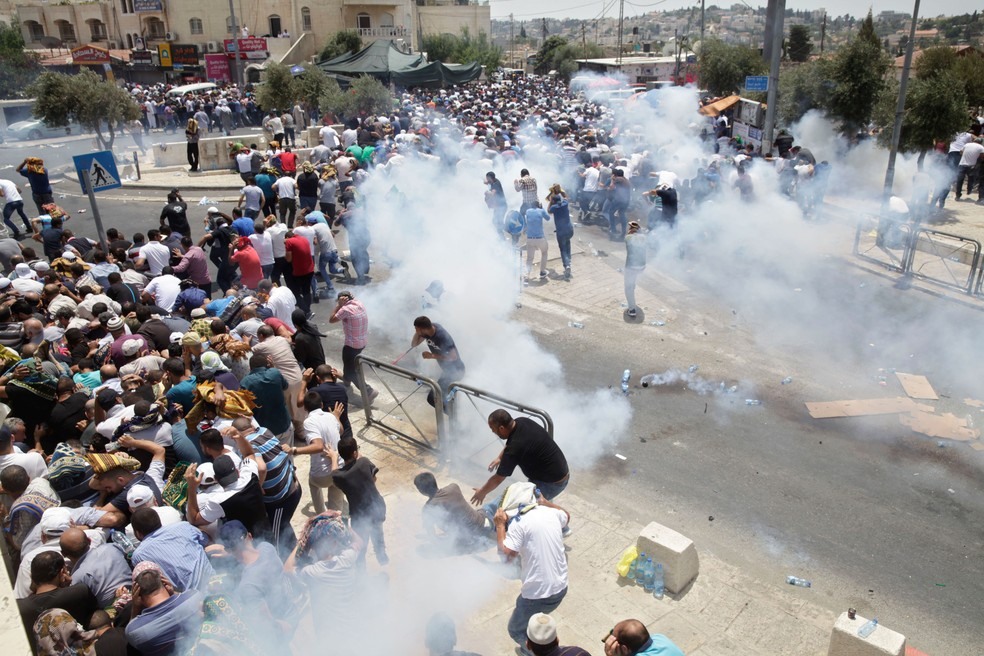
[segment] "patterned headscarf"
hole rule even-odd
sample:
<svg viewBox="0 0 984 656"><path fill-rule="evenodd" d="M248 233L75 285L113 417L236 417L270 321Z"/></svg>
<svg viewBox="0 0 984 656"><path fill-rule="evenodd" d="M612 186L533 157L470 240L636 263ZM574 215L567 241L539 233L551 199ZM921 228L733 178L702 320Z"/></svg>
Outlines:
<svg viewBox="0 0 984 656"><path fill-rule="evenodd" d="M146 415L135 415L130 419L121 423L114 432L114 438L117 439L125 434L137 432L151 428L160 424L164 421L160 406L156 404L152 404Z"/></svg>
<svg viewBox="0 0 984 656"><path fill-rule="evenodd" d="M352 544L352 535L338 511L328 510L310 519L298 541L297 554L298 558L305 559L312 556L312 552L316 546L327 542L326 546L331 552L338 553Z"/></svg>
<svg viewBox="0 0 984 656"><path fill-rule="evenodd" d="M57 445L49 463L49 482L56 491L62 492L82 483L91 475L86 459L77 453L69 444L62 442Z"/></svg>
<svg viewBox="0 0 984 656"><path fill-rule="evenodd" d="M73 656L96 656L95 644L99 636L95 631L84 631L77 621L67 611L60 609L50 609L41 614L35 622L33 626L38 649L37 653L41 656L65 656L69 653Z"/></svg>
<svg viewBox="0 0 984 656"><path fill-rule="evenodd" d="M140 467L140 462L136 459L128 455L120 453L88 453L86 458L93 469L94 473L98 476L117 468L121 468L128 471L137 471Z"/></svg>
<svg viewBox="0 0 984 656"><path fill-rule="evenodd" d="M25 167L29 173L36 174L45 174L46 170L42 159L37 157L31 157L27 158Z"/></svg>

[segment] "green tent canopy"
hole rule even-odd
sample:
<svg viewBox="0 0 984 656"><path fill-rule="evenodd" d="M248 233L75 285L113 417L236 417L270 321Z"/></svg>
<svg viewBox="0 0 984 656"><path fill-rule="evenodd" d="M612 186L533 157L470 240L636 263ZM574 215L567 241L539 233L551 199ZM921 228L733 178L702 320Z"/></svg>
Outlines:
<svg viewBox="0 0 984 656"><path fill-rule="evenodd" d="M459 84L476 79L481 75L482 69L477 63L467 64L444 64L438 61L429 63L422 54L408 54L401 52L391 41L377 40L357 53L349 53L318 64L319 68L329 74L353 77L368 75L375 77L385 84L392 83L405 87L423 86L428 87L440 87L451 84Z"/></svg>

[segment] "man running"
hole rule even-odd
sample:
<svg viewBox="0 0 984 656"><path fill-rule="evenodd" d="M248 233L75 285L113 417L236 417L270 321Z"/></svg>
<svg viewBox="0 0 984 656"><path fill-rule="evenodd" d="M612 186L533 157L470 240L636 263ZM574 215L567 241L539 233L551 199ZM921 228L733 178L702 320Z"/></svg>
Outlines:
<svg viewBox="0 0 984 656"><path fill-rule="evenodd" d="M356 357L366 348L368 335L368 317L366 309L360 301L356 300L350 291L343 291L338 293L336 307L329 319L330 323L342 323L344 338L344 344L342 353L343 369L343 382L347 385L354 384L361 389L360 384L359 372L356 363ZM379 393L364 382L370 405Z"/></svg>
<svg viewBox="0 0 984 656"><path fill-rule="evenodd" d="M423 359L436 360L443 372L437 382L441 389L442 399L447 397L448 387L465 376L465 366L459 356L454 340L446 330L438 324L434 323L426 316L419 316L414 321L415 334L411 343L412 348L417 346L425 340L430 351L422 354ZM428 393L427 400L430 405L436 407L433 391Z"/></svg>

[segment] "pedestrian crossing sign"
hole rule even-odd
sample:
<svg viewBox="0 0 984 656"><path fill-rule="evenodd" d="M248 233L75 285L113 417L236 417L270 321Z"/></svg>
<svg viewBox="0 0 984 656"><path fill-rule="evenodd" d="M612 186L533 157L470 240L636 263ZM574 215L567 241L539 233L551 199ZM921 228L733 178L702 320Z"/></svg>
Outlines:
<svg viewBox="0 0 984 656"><path fill-rule="evenodd" d="M84 172L88 174L88 178L91 182L93 193L121 187L120 178L112 151L100 151L73 157L80 185L83 192L87 193Z"/></svg>

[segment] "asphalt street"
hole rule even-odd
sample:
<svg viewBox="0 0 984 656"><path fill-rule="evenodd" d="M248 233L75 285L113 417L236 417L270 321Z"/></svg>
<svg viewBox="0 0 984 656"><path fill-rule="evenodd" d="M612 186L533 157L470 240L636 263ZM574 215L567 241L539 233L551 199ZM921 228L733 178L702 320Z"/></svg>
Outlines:
<svg viewBox="0 0 984 656"><path fill-rule="evenodd" d="M600 318L583 330L567 329L570 310L552 302L526 302L516 314L565 365L570 386L588 390L605 383L616 387L623 368L633 369L631 433L609 455L603 456L591 470L575 472L573 485L613 511L643 522L654 520L672 526L728 561L779 585L788 573L812 579L811 598L838 611L852 607L906 633L915 645L931 654L979 654L980 602L984 597L983 454L952 442L941 448L936 441L901 428L896 417L811 420L802 402L904 395L889 372L886 387L877 380L880 369L926 374L943 397L937 407L962 416L972 410L961 403L964 398L984 399L984 391L974 377L979 351L973 348L982 308L950 297L896 289L894 279L855 268L850 257L847 231L843 250L817 262L824 285L815 291L817 303L786 305L791 289L734 306L727 290L678 277L684 291L647 288L688 321L662 328L626 323L619 315ZM148 193L99 202L105 227L121 227L128 235L154 227L165 198ZM682 385L644 389L636 385L640 374L687 367L698 362L701 378L740 385L737 393L700 395ZM74 182L56 183L56 200L74 215L70 225L77 233L95 237L91 209ZM76 148L36 149L54 167ZM27 150L0 148L0 167L20 162ZM745 272L745 276L769 276L765 267ZM198 209L190 198L192 226L197 226ZM762 406L745 406L745 398L760 398ZM605 265L621 266L617 253ZM482 480L478 462L473 477Z"/></svg>

